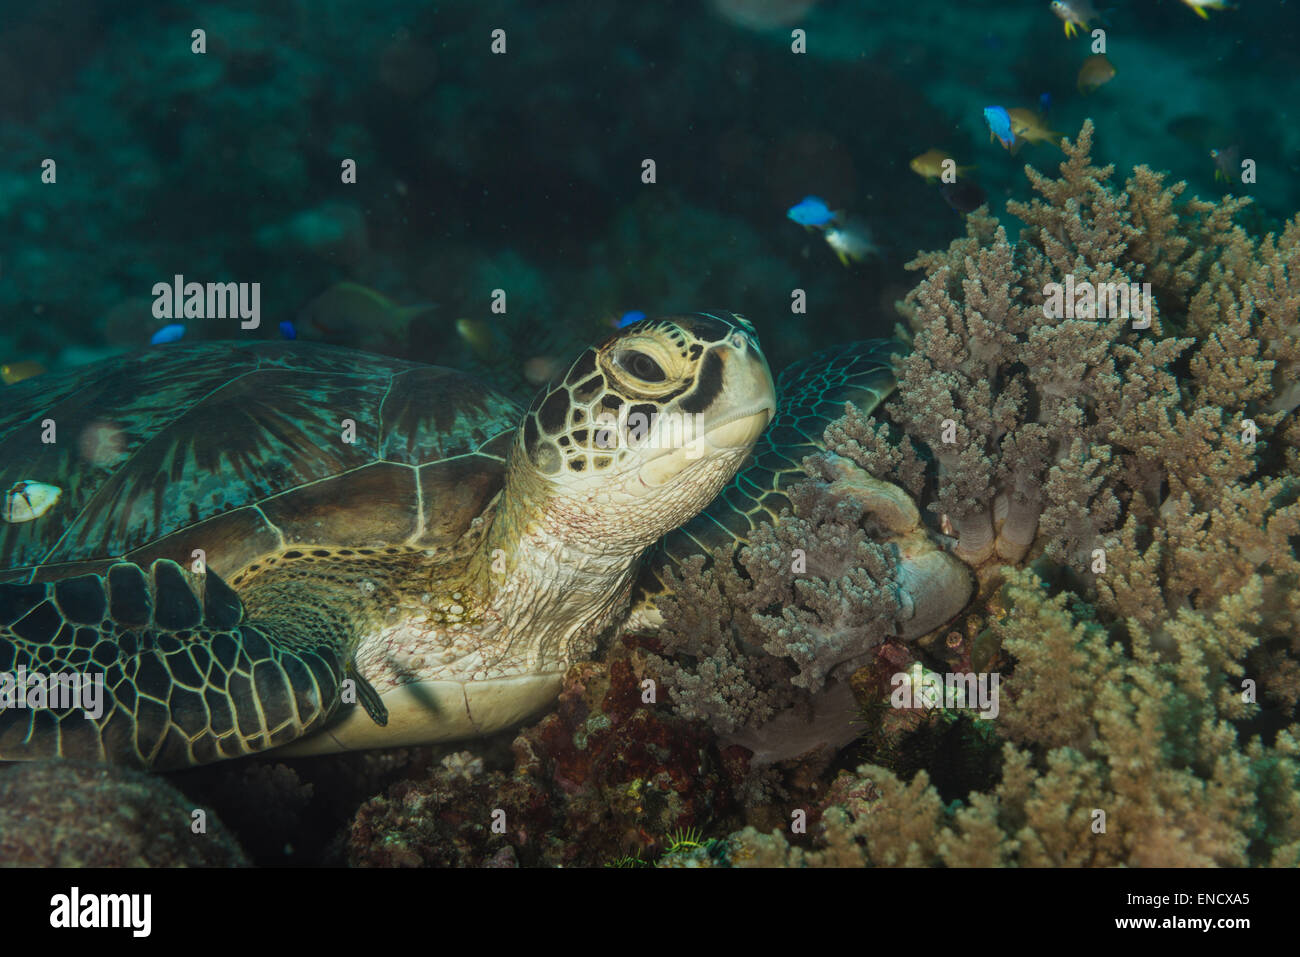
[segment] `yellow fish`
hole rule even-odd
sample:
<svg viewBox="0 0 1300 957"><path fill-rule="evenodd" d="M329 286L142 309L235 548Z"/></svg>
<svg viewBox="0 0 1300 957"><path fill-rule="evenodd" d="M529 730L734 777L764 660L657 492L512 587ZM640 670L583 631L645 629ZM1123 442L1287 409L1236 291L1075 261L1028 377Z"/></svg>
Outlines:
<svg viewBox="0 0 1300 957"><path fill-rule="evenodd" d="M29 360L0 365L0 377L6 385L12 385L44 373L47 369L40 362Z"/></svg>
<svg viewBox="0 0 1300 957"><path fill-rule="evenodd" d="M1107 83L1116 76L1117 70L1104 54L1093 54L1086 58L1079 71L1077 78L1077 87L1080 92L1086 95L1094 91Z"/></svg>
<svg viewBox="0 0 1300 957"><path fill-rule="evenodd" d="M330 343L368 349L403 347L409 342L409 326L412 320L436 308L433 304L425 303L401 307L373 289L355 283L343 282L332 286L303 308L297 316L297 325L311 338Z"/></svg>
<svg viewBox="0 0 1300 957"><path fill-rule="evenodd" d="M1050 5L1052 12L1064 22L1064 30L1067 37L1072 37L1081 29L1086 31L1090 21L1098 19L1099 15L1090 0L1054 0Z"/></svg>
<svg viewBox="0 0 1300 957"><path fill-rule="evenodd" d="M481 319L458 318L455 323L456 330L460 336L470 347L479 359L485 361L490 361L497 356L493 341L491 324Z"/></svg>
<svg viewBox="0 0 1300 957"><path fill-rule="evenodd" d="M1214 162L1215 168L1214 180L1226 183L1233 183L1234 178L1240 175L1240 149L1234 145L1219 149L1218 148L1210 150L1210 156Z"/></svg>
<svg viewBox="0 0 1300 957"><path fill-rule="evenodd" d="M1233 9L1231 5L1218 0L1180 0L1201 18L1208 20L1209 16L1205 9L1212 9L1218 11Z"/></svg>
<svg viewBox="0 0 1300 957"><path fill-rule="evenodd" d="M913 171L931 183L941 178L944 171L944 163L952 158L949 153L938 149L931 149L911 159L909 166ZM953 170L956 178L964 176L974 169L974 166L955 166Z"/></svg>
<svg viewBox="0 0 1300 957"><path fill-rule="evenodd" d="M853 262L860 262L869 257L879 255L880 250L873 241L870 229L865 223L859 220L850 220L842 226L834 226L825 230L822 236L840 260L841 264L847 267Z"/></svg>
<svg viewBox="0 0 1300 957"><path fill-rule="evenodd" d="M1007 111L1010 116L1012 131L1018 140L1023 140L1031 143L1040 142L1048 142L1058 147L1063 134L1048 129L1041 114L1027 108L1012 108Z"/></svg>

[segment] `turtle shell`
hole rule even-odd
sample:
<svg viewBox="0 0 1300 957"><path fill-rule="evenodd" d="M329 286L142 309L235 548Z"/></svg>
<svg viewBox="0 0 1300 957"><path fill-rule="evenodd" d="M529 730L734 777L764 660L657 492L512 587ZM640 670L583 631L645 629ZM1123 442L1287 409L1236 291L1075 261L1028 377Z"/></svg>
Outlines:
<svg viewBox="0 0 1300 957"><path fill-rule="evenodd" d="M0 581L38 581L103 570L113 560L147 563L166 557L188 566L201 548L211 569L227 577L268 551L299 546L359 547L400 544L428 548L452 544L500 489L520 410L511 400L467 374L318 344L265 342L174 345L108 360L60 375L41 376L0 391L0 494L21 495L24 488L53 488L60 493L46 509L14 508L5 514L26 520L0 522Z"/></svg>

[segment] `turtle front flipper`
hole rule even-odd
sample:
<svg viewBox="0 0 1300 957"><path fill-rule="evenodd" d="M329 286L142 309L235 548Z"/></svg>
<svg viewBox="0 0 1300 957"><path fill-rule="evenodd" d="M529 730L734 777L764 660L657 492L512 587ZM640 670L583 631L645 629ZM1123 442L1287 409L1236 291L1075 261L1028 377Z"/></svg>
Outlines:
<svg viewBox="0 0 1300 957"><path fill-rule="evenodd" d="M135 563L116 563L103 575L84 575L45 583L0 585L0 760L76 758L155 769L186 767L259 752L290 742L320 728L338 706L345 677L364 682L350 671L349 636L343 628L296 629L289 620L246 620L241 598L214 572L189 577L174 561L157 560L147 572Z"/></svg>
<svg viewBox="0 0 1300 957"><path fill-rule="evenodd" d="M664 591L662 572L666 565L678 566L686 557L726 546L742 547L757 524L774 521L790 503L784 491L807 477L801 464L805 457L825 450L823 434L827 426L842 416L847 402L869 415L896 387L891 359L906 350L897 340L875 339L845 344L816 354L785 369L777 380L778 408L771 425L755 445L751 460L703 513L665 537L653 554L638 582L639 592L633 604L639 608Z"/></svg>

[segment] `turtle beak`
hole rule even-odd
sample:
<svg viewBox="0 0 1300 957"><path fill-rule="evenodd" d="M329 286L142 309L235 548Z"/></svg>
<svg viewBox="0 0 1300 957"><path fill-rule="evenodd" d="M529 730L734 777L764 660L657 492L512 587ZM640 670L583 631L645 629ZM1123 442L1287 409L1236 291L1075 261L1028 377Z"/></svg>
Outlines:
<svg viewBox="0 0 1300 957"><path fill-rule="evenodd" d="M738 464L773 419L776 402L775 388L767 362L750 335L737 330L724 343L711 347L712 358L703 363L696 389L714 393L714 400L699 414L698 425L691 429L687 441L650 460L640 470L640 480L647 488L656 488L673 479L693 461L725 455Z"/></svg>
<svg viewBox="0 0 1300 957"><path fill-rule="evenodd" d="M730 410L713 422L706 421L703 438L715 449L748 449L767 427L775 414L776 400L775 386L768 365L752 336L737 330L722 346L714 347L722 363L724 393L727 397L726 407Z"/></svg>

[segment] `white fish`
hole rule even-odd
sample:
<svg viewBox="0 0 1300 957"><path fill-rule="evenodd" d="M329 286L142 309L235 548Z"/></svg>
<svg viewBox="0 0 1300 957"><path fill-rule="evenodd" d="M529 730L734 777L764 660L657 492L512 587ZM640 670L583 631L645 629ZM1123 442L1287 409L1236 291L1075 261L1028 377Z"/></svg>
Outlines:
<svg viewBox="0 0 1300 957"><path fill-rule="evenodd" d="M847 267L854 261L861 261L871 256L879 255L879 249L873 241L871 232L868 226L860 220L851 220L840 226L836 226L826 229L823 234L825 240L838 257L843 265Z"/></svg>
<svg viewBox="0 0 1300 957"><path fill-rule="evenodd" d="M40 517L52 508L60 499L62 491L59 487L44 483L24 480L16 483L6 492L0 515L5 522L18 523L30 521Z"/></svg>

